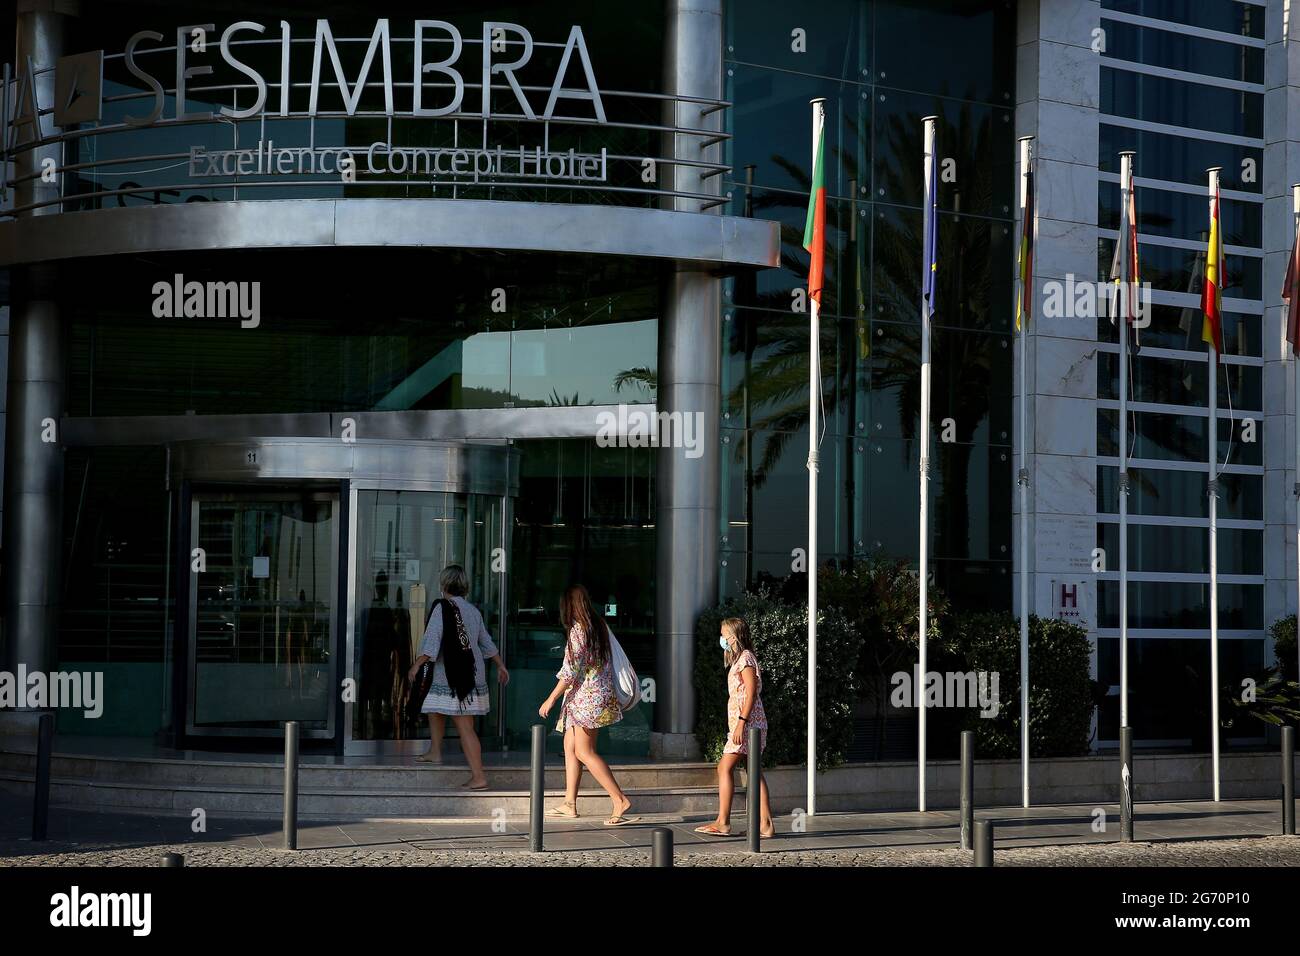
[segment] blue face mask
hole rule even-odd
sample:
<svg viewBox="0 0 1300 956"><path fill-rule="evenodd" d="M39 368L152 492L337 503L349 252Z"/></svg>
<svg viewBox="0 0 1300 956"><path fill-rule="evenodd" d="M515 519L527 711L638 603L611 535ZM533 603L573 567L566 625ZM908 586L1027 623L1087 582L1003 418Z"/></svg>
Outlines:
<svg viewBox="0 0 1300 956"><path fill-rule="evenodd" d="M730 651L730 644L725 636L719 636L719 644L722 650L726 651Z"/></svg>

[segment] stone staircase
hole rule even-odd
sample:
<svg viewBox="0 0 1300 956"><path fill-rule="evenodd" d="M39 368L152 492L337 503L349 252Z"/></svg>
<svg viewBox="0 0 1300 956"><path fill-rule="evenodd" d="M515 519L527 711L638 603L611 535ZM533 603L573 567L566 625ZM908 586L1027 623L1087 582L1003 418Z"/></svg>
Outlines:
<svg viewBox="0 0 1300 956"><path fill-rule="evenodd" d="M209 814L278 818L282 812L283 765L267 760L215 759L54 754L51 764L51 805L56 807L185 816L200 807ZM300 819L317 821L392 818L427 819L491 819L495 816L520 817L528 815L529 769L526 765L487 766L490 790L469 791L459 786L468 776L463 764L435 767L420 764L344 765L305 758L298 775ZM717 806L716 769L707 763L614 764L619 782L639 812L686 816L713 812ZM36 762L35 754L0 749L0 792L17 795L31 794ZM585 772L579 798L579 813L595 816L608 812L609 800ZM545 779L548 807L559 801L564 787L564 769L556 757L548 757Z"/></svg>

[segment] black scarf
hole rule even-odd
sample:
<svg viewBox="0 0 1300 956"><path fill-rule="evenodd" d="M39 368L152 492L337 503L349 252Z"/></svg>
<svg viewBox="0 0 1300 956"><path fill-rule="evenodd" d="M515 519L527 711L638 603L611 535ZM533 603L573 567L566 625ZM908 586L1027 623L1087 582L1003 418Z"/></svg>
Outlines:
<svg viewBox="0 0 1300 956"><path fill-rule="evenodd" d="M458 700L462 708L476 696L476 664L462 617L454 602L449 599L440 599L434 603L442 604L443 623L441 646L441 654L448 683L453 694Z"/></svg>

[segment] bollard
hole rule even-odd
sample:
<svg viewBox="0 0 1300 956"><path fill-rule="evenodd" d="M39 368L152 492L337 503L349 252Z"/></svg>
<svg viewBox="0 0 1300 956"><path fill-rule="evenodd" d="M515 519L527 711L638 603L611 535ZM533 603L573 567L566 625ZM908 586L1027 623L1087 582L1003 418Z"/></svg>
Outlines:
<svg viewBox="0 0 1300 956"><path fill-rule="evenodd" d="M162 860L160 865L167 868L184 867L184 858L181 854L173 852L168 852L163 854Z"/></svg>
<svg viewBox="0 0 1300 956"><path fill-rule="evenodd" d="M974 866L979 867L992 867L994 863L994 823L990 820L982 820L975 822L973 830L974 836Z"/></svg>
<svg viewBox="0 0 1300 956"><path fill-rule="evenodd" d="M760 807L761 785L761 731L757 728L748 728L747 781L747 827L748 849L751 853L761 853L761 811Z"/></svg>
<svg viewBox="0 0 1300 956"><path fill-rule="evenodd" d="M546 726L540 723L532 724L531 733L530 805L529 846L531 852L540 853L543 849L544 782L545 760Z"/></svg>
<svg viewBox="0 0 1300 956"><path fill-rule="evenodd" d="M1295 727L1285 726L1281 730L1283 787L1282 800L1282 832L1286 835L1296 835L1295 817L1295 796L1294 792L1295 770Z"/></svg>
<svg viewBox="0 0 1300 956"><path fill-rule="evenodd" d="M669 868L673 866L673 839L672 830L665 828L655 828L652 832L652 866L656 868Z"/></svg>
<svg viewBox="0 0 1300 956"><path fill-rule="evenodd" d="M961 731L960 828L960 845L962 849L970 850L972 846L972 832L974 821L973 795L974 787L974 731Z"/></svg>
<svg viewBox="0 0 1300 956"><path fill-rule="evenodd" d="M1121 784L1120 797L1121 842L1132 842L1134 837L1132 752L1132 729L1128 727L1120 727Z"/></svg>
<svg viewBox="0 0 1300 956"><path fill-rule="evenodd" d="M288 720L285 725L284 788L283 820L284 850L297 850L298 753L299 749L299 722Z"/></svg>
<svg viewBox="0 0 1300 956"><path fill-rule="evenodd" d="M41 713L38 719L36 768L34 783L34 797L32 819L32 841L43 841L47 839L52 746L54 731L54 715L50 713Z"/></svg>

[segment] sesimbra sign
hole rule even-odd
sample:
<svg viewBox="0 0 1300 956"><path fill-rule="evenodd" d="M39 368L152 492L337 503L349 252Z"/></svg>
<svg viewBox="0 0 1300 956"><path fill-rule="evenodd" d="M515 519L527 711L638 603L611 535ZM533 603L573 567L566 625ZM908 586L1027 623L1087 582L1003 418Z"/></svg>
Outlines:
<svg viewBox="0 0 1300 956"><path fill-rule="evenodd" d="M327 18L316 20L307 115L317 115L322 82L336 83L348 116L354 115L374 65L379 60L386 115L437 117L452 114L515 118L520 114L495 114L490 100L493 77L503 77L524 117L537 120L538 115L516 76L533 58L533 37L523 25L490 20L482 24L479 102L476 109L465 110L465 84L461 63L465 40L457 27L446 20L415 19L412 37L414 52L409 102L399 110L395 95L390 20L378 19L356 78L346 76L334 33ZM290 116L292 34L288 21L280 21L280 59L278 76L269 79L237 57L237 35L266 34L265 24L246 20L230 24L221 33L218 46L221 60L253 82L256 93L252 102L239 110L223 106L218 115L241 120L262 114ZM540 117L551 120L561 99L589 101L597 123L607 122L582 29L575 24L571 29ZM190 65L190 54L206 50L207 37L217 32L214 23L177 28L175 48L175 120L205 119L218 114L185 110L188 80L215 72L211 65ZM162 118L165 102L164 83L141 66L137 55L148 51L144 41L162 42L163 34L146 30L132 35L125 49L125 68L153 91L153 107L146 115L125 117L131 125L149 125ZM426 103L424 81L430 75L452 85L450 99L437 105ZM565 88L562 83L576 53L586 82L583 88ZM427 59L434 42L442 49L450 43L450 52L436 59ZM278 94L278 106L267 110L272 86ZM326 57L332 77L326 79Z"/></svg>

